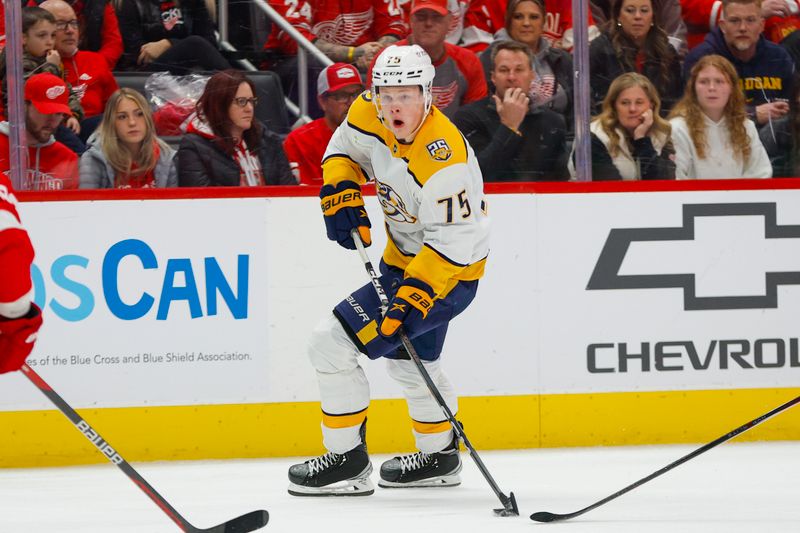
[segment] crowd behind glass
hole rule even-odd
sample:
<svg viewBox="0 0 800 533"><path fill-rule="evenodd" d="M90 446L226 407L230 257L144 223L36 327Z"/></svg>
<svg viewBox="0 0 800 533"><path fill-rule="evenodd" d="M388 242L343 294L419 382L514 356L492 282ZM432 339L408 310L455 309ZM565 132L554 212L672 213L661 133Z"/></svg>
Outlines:
<svg viewBox="0 0 800 533"><path fill-rule="evenodd" d="M330 67L309 59L309 123L298 123L290 133L271 130L257 118L257 106L282 105L282 94L265 94L217 43L214 0L26 0L22 12L24 107L29 163L22 189L46 189L296 185L321 187L320 165L328 139L345 118L350 104L370 87L371 64L388 44L418 44L430 55L435 67L434 104L456 124L475 151L486 182L563 181L575 179L571 0L376 0L296 2L268 2L334 63ZM800 121L795 65L800 56L800 10L788 7L794 0L594 0L590 3L589 30L591 167L594 180L646 180L799 177L797 141ZM153 108L153 98L118 83L126 72L169 72L180 84L181 76L203 72L205 87L196 99ZM277 73L286 96L297 101L297 44L276 25L248 52L260 68ZM231 25L252 41L258 33L249 11L230 14ZM9 172L9 122L0 122L0 167ZM4 111L7 106L6 50L0 54Z"/></svg>

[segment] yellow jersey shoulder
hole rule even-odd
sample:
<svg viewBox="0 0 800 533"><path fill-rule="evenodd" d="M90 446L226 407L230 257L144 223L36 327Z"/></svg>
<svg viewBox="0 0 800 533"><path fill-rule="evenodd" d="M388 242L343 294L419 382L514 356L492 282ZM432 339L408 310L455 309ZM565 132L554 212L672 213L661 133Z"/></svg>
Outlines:
<svg viewBox="0 0 800 533"><path fill-rule="evenodd" d="M450 166L467 163L468 151L465 139L455 125L442 113L433 106L431 112L414 140L412 153L408 154L409 170L421 187L429 178L441 170Z"/></svg>

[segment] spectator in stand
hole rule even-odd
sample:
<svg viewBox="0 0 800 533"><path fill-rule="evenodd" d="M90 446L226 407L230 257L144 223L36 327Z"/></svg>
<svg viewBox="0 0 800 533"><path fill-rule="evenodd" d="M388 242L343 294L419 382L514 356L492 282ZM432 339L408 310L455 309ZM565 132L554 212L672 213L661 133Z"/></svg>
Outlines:
<svg viewBox="0 0 800 533"><path fill-rule="evenodd" d="M79 26L80 37L79 46L80 50L96 52L102 56L110 69L114 69L123 52L123 43L116 12L109 0L66 0L74 10ZM46 0L28 0L27 6L37 6Z"/></svg>
<svg viewBox="0 0 800 533"><path fill-rule="evenodd" d="M402 9L394 1L378 0L317 0L313 2L302 0L292 3L281 0L269 0L270 5L283 16L305 37L334 62L342 62L354 65L364 74L373 60L383 48L405 37L408 32ZM273 30L264 46L265 50L272 53L272 59L266 63L265 67L276 71L280 76L284 90L293 100L298 101L296 43L280 29L273 25ZM313 118L322 117L322 111L317 105L313 87L309 83L309 115ZM309 55L308 60L308 78L313 80L325 66Z"/></svg>
<svg viewBox="0 0 800 533"><path fill-rule="evenodd" d="M472 2L465 18L463 45L477 53L487 48L502 29L507 26L507 12L513 10L512 5L517 3L513 0L477 0ZM572 11L571 0L548 0L547 5L547 16L544 25L543 36L555 47L569 51L573 48ZM589 24L588 33L590 42L600 34L590 12L587 15Z"/></svg>
<svg viewBox="0 0 800 533"><path fill-rule="evenodd" d="M115 92L109 100L98 130L90 139L89 147L80 159L80 188L144 188L177 186L177 173L173 160L175 151L157 137L150 107L144 97L138 92L129 88L122 88Z"/></svg>
<svg viewBox="0 0 800 533"><path fill-rule="evenodd" d="M270 131L255 118L254 113L256 102L253 83L239 70L226 70L214 74L209 80L196 106L197 116L193 119L181 141L177 156L178 180L181 187L220 186L297 185L283 150L280 137Z"/></svg>
<svg viewBox="0 0 800 533"><path fill-rule="evenodd" d="M374 58L383 48L406 36L408 29L404 20L402 11L395 3L382 0L321 0L314 2L299 1L300 6L277 0L268 2L301 33L333 61L355 64L361 72L366 70ZM273 32L265 45L266 50L275 51L284 56L295 56L297 48L293 40L278 28L273 28Z"/></svg>
<svg viewBox="0 0 800 533"><path fill-rule="evenodd" d="M692 68L684 97L673 112L672 125L672 136L675 149L676 175L678 179L753 178L768 178L772 176L772 167L754 124L746 117L743 93L738 90L739 78L733 65L724 57L717 55L705 55Z"/></svg>
<svg viewBox="0 0 800 533"><path fill-rule="evenodd" d="M217 48L214 27L204 0L115 0L125 50L120 63L120 70L169 71L177 75L185 75L193 69L212 71L229 69L230 65Z"/></svg>
<svg viewBox="0 0 800 533"><path fill-rule="evenodd" d="M323 69L317 81L317 91L319 104L324 112L324 116L294 130L286 137L283 146L293 173L300 184L322 187L322 159L326 148L334 132L346 117L351 104L365 89L358 70L352 65L341 63L335 63Z"/></svg>
<svg viewBox="0 0 800 533"><path fill-rule="evenodd" d="M573 100L573 81L574 75L572 58L570 54L559 48L552 46L543 33L547 14L544 0L510 0L505 18L505 28L496 33L496 40L480 56L486 78L491 78L493 70L491 63L494 48L500 43L510 39L524 44L531 49L533 60L534 80L529 92L532 103L535 107L546 107L564 116L568 132L572 132L573 126L572 104Z"/></svg>
<svg viewBox="0 0 800 533"><path fill-rule="evenodd" d="M785 115L789 109L788 100L790 96L794 67L793 61L785 49L765 39L762 34L764 26L759 0L723 0L724 19L720 21L720 26L709 33L703 42L692 50L687 56L683 67L684 79L688 78L693 66L701 57L712 54L720 55L730 61L736 70L744 95L748 117L755 121L757 125L762 126Z"/></svg>
<svg viewBox="0 0 800 533"><path fill-rule="evenodd" d="M118 85L104 57L96 52L79 50L80 34L79 24L73 9L68 3L62 0L47 0L39 6L53 14L56 22L55 48L61 59L65 80L72 87L72 91L77 97L85 115L80 124L80 139L85 142L94 131L99 123L109 97L117 90Z"/></svg>
<svg viewBox="0 0 800 533"><path fill-rule="evenodd" d="M800 27L800 3L796 0L764 0L758 3L761 15L765 19L763 31L765 38L784 47L793 58L796 64L800 64L800 34L795 34ZM688 42L690 49L701 43L708 32L720 27L724 2L720 0L681 0L683 15L689 31L688 36Z"/></svg>
<svg viewBox="0 0 800 533"><path fill-rule="evenodd" d="M653 0L653 6L655 19L660 21L660 25L667 35L669 42L678 53L682 59L688 51L687 38L687 27L682 17L680 0ZM613 0L590 0L590 8L594 19L598 26L603 27L612 16L612 6Z"/></svg>
<svg viewBox="0 0 800 533"><path fill-rule="evenodd" d="M759 131L760 139L768 154L773 168L773 177L800 177L800 81L796 76L792 85L792 92L789 104L790 109L788 114L781 118L774 121L773 128L764 127Z"/></svg>
<svg viewBox="0 0 800 533"><path fill-rule="evenodd" d="M455 116L454 123L463 133L476 153L485 181L550 181L567 179L566 161L568 153L566 138L567 130L563 116L546 108L532 106L528 91L537 75L532 67L533 55L529 46L515 41L502 41L493 47L491 78L496 94L461 108Z"/></svg>
<svg viewBox="0 0 800 533"><path fill-rule="evenodd" d="M460 45L462 39L464 28L464 21L466 13L470 5L470 0L447 0L447 8L452 17L448 29L446 39L447 42L454 45ZM398 4L402 7L405 19L410 21L410 11L414 0L398 0Z"/></svg>
<svg viewBox="0 0 800 533"><path fill-rule="evenodd" d="M55 18L50 12L39 7L27 7L22 9L22 31L23 53L22 63L23 73L26 79L34 74L45 72L50 73L60 78L64 78L60 55L54 48L56 31ZM56 139L78 154L85 152L85 143L77 136L80 132L80 122L83 118L83 111L78 97L67 82L69 105L72 111L63 124L59 125L55 133ZM6 49L0 51L0 76L4 108L7 100L6 57Z"/></svg>
<svg viewBox="0 0 800 533"><path fill-rule="evenodd" d="M78 185L78 157L73 151L55 139L54 133L63 120L72 114L69 105L69 89L62 79L49 73L41 73L29 77L24 86L26 139L28 150L28 166L25 182L21 188L25 190L55 190L76 189ZM7 174L10 168L9 149L9 123L4 121L0 123L0 172Z"/></svg>
<svg viewBox="0 0 800 533"><path fill-rule="evenodd" d="M666 115L683 94L680 60L676 51L669 42L667 35L656 18L653 8L652 0L617 0L613 5L611 18L606 25L603 34L590 44L590 81L592 106L595 113L599 111L612 81L622 74L628 72L637 72L646 76L660 91L659 95L662 103L662 114Z"/></svg>
<svg viewBox="0 0 800 533"><path fill-rule="evenodd" d="M434 105L449 118L452 118L461 106L485 98L488 93L486 81L478 58L468 50L446 42L445 38L453 17L448 8L448 0L412 0L410 25L411 31L409 37L400 41L396 45L419 45L429 56L435 69L432 91ZM371 67L367 77L371 79Z"/></svg>
<svg viewBox="0 0 800 533"><path fill-rule="evenodd" d="M643 75L631 72L623 74L613 81L603 102L602 111L590 124L591 140L592 174L594 181L675 179L674 151L671 141L670 124L660 116L660 97L652 82ZM570 172L574 173L573 162L570 160Z"/></svg>

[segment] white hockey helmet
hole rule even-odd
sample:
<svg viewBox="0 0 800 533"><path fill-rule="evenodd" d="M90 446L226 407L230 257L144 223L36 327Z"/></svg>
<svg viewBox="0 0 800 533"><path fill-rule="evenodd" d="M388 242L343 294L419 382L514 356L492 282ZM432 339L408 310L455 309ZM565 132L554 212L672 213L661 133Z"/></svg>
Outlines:
<svg viewBox="0 0 800 533"><path fill-rule="evenodd" d="M424 97L425 109L423 117L428 115L433 101L432 88L435 71L429 56L419 45L409 45L405 46L391 45L384 49L377 58L373 67L371 81L375 104L378 109L378 116L383 118L378 96L380 87L391 86L421 86Z"/></svg>

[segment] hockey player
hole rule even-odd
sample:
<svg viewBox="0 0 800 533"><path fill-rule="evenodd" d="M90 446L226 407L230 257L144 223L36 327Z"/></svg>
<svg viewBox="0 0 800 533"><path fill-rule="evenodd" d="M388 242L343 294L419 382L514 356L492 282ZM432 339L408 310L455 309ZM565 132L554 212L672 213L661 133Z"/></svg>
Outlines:
<svg viewBox="0 0 800 533"><path fill-rule="evenodd" d="M17 202L8 176L4 173L0 173L0 374L19 370L32 350L38 330L42 322L40 309L31 301L32 291L32 283L30 273L34 252L26 231L21 224L16 207Z"/></svg>
<svg viewBox="0 0 800 533"><path fill-rule="evenodd" d="M320 196L328 237L347 249L355 249L350 230L357 228L365 245L371 244L370 226L359 186L374 179L389 239L380 266L382 283L391 297L387 313L381 316L379 301L371 284L364 285L338 304L313 332L308 353L317 374L321 398L323 443L328 453L289 468L290 495L369 495L375 491L369 476L372 470L365 439L369 386L357 356L364 354L371 359L386 358L388 372L402 387L408 405L418 452L390 459L380 467L380 487L452 486L460 483L461 464L456 437L407 353L402 348L397 329L404 328L450 410L456 413L457 401L454 389L442 371L439 359L449 321L465 309L474 298L488 252L488 225L481 173L474 153L458 130L432 103L433 65L420 46L390 46L381 53L372 70L372 92L365 92L352 104L345 122L334 133L323 160L323 185Z"/></svg>

